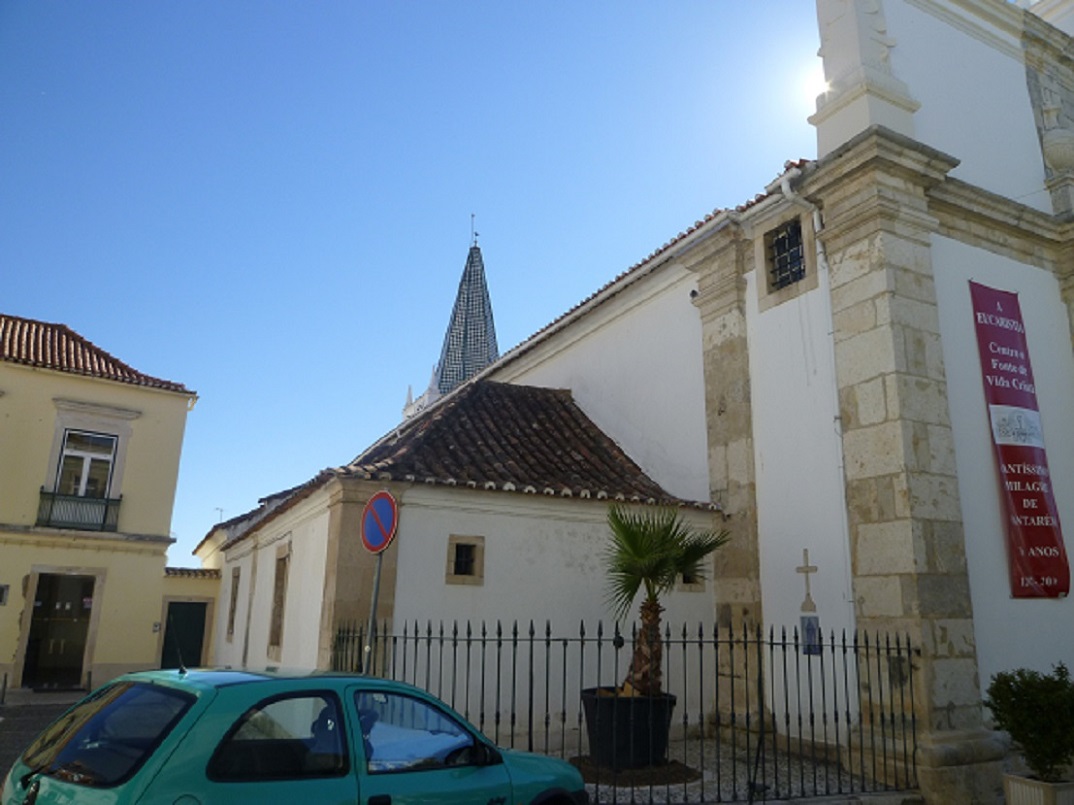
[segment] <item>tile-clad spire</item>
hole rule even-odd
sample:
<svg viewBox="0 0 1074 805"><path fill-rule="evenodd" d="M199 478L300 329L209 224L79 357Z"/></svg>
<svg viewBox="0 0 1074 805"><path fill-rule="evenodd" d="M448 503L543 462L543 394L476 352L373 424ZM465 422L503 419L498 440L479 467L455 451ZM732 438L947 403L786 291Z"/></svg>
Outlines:
<svg viewBox="0 0 1074 805"><path fill-rule="evenodd" d="M440 394L446 394L485 368L499 357L491 303L486 282L481 251L476 241L470 248L434 378L435 390Z"/></svg>
<svg viewBox="0 0 1074 805"><path fill-rule="evenodd" d="M482 254L477 242L475 232L461 279L439 359L434 368L428 389L416 401L409 389L403 413L407 420L482 371L499 358L491 303L486 282Z"/></svg>

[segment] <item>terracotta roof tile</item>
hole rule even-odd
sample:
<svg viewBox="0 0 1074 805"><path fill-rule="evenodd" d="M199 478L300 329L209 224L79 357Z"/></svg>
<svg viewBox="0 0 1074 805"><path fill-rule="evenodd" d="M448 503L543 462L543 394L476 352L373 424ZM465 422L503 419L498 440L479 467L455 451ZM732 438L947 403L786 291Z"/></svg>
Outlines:
<svg viewBox="0 0 1074 805"><path fill-rule="evenodd" d="M343 469L348 473L372 479L405 481L556 496L622 500L671 505L706 505L683 500L662 489L606 434L597 427L575 403L569 391L475 380L379 441Z"/></svg>
<svg viewBox="0 0 1074 805"><path fill-rule="evenodd" d="M336 477L349 475L375 480L433 484L477 490L641 503L718 510L716 504L680 499L662 489L575 405L571 392L475 379L460 387L377 442L345 467L328 469L301 485L262 499L260 507L212 528L201 544L222 528L226 530L225 548L231 548Z"/></svg>
<svg viewBox="0 0 1074 805"><path fill-rule="evenodd" d="M0 314L0 360L29 366L187 394L194 394L181 384L144 374L127 365L64 325Z"/></svg>
<svg viewBox="0 0 1074 805"><path fill-rule="evenodd" d="M207 578L205 579L219 579L221 576L219 569L201 568L189 568L165 567L165 577Z"/></svg>

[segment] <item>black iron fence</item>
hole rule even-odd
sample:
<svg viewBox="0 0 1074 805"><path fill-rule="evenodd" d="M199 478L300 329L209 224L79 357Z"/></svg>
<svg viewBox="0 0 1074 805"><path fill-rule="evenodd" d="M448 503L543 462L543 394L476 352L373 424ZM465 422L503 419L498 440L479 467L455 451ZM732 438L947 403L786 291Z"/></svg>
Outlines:
<svg viewBox="0 0 1074 805"><path fill-rule="evenodd" d="M408 682L441 697L499 745L568 758L582 769L597 802L742 802L916 789L914 694L915 651L907 638L865 633L802 639L797 630L666 627L663 636L663 688L674 697L669 742L642 768L620 768L591 758L604 758L583 713L583 691L617 697L616 687L626 676L638 634L580 627L576 634L553 633L552 626L482 624L405 624L400 632L381 627L367 640L363 626L344 626L337 631L332 656L333 670L359 671Z"/></svg>

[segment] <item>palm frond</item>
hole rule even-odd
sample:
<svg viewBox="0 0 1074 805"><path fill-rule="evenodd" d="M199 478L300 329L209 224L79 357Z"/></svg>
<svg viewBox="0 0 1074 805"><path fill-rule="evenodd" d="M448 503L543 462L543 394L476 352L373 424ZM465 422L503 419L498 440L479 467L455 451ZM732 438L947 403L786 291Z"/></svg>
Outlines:
<svg viewBox="0 0 1074 805"><path fill-rule="evenodd" d="M608 602L616 618L621 619L628 613L639 591L645 589L645 600L658 601L659 597L673 588L678 578L683 574L704 578L703 559L728 540L727 533L695 530L674 509L650 509L635 511L614 505L609 508L608 521L612 537L608 544L605 557L608 573Z"/></svg>

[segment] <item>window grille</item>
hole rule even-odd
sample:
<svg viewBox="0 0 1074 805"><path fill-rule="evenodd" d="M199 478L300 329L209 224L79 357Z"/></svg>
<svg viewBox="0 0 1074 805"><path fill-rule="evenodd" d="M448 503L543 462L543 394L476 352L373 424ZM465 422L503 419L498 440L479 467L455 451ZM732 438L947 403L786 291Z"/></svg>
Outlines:
<svg viewBox="0 0 1074 805"><path fill-rule="evenodd" d="M769 282L772 290L777 290L802 280L805 275L805 263L801 224L797 218L776 228L766 235L766 242L769 265Z"/></svg>

